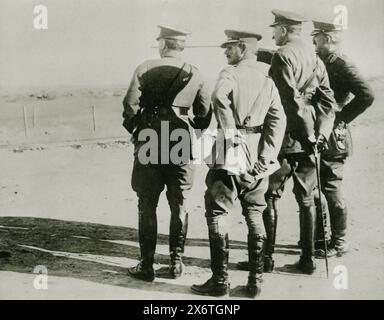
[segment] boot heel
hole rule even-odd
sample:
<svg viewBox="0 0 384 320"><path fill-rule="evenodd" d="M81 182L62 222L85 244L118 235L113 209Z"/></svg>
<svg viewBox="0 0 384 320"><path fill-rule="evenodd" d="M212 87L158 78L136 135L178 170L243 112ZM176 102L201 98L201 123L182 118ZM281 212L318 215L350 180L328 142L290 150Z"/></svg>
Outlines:
<svg viewBox="0 0 384 320"><path fill-rule="evenodd" d="M264 260L264 270L262 270L266 273L272 273L274 269L274 260L270 257L265 257Z"/></svg>
<svg viewBox="0 0 384 320"><path fill-rule="evenodd" d="M223 283L225 284L217 283L212 277L202 285L192 285L191 288L192 292L193 292L200 295L209 296L222 297L229 296L230 287L230 283Z"/></svg>

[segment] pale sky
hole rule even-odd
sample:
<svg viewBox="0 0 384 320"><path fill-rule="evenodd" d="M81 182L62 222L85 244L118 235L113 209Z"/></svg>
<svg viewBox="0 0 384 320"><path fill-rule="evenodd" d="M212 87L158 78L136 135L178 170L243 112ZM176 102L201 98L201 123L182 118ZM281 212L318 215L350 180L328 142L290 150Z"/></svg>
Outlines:
<svg viewBox="0 0 384 320"><path fill-rule="evenodd" d="M310 18L321 19L332 21L335 17L333 10L336 5L345 5L348 10L348 29L345 33L344 51L361 69L366 76L384 76L384 1L379 0L186 0L0 0L0 86L31 85L41 86L50 85L101 85L128 84L133 71L138 64L147 59L157 57L157 50L151 47L156 45L155 39L158 34L158 23L179 27L193 32L187 42L191 45L218 45L226 39L222 30L230 28L260 32L264 37L260 46L273 49L272 29L267 26L274 20L270 10L274 8L298 12ZM226 61L221 48L186 49L185 54L186 59L197 66L207 78L215 78ZM46 5L48 9L48 30L36 30L33 26L33 8L39 4ZM312 27L308 22L304 30L307 40Z"/></svg>

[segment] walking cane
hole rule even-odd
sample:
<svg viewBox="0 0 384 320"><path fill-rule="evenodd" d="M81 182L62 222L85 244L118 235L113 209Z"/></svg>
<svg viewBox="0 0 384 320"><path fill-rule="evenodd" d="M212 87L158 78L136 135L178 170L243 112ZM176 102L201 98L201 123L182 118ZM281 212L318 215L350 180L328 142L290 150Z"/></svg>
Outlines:
<svg viewBox="0 0 384 320"><path fill-rule="evenodd" d="M323 238L324 244L325 258L326 272L327 280L329 277L328 262L327 251L326 231L325 233L326 227L326 216L324 216L322 208L321 193L320 169L320 153L319 153L317 145L315 145L314 148L315 164L317 180L317 184L319 196L319 209L321 213L322 226L323 232Z"/></svg>

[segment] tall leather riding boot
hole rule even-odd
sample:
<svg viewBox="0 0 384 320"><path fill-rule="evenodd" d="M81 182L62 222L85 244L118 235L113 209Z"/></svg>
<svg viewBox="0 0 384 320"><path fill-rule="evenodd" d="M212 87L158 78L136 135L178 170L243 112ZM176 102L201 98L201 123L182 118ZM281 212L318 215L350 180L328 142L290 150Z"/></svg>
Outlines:
<svg viewBox="0 0 384 320"><path fill-rule="evenodd" d="M157 234L157 221L156 212L157 202L155 203L151 202L150 199L144 198L139 198L138 206L139 208L139 243L140 247L141 259L140 263L136 266L128 269L128 273L132 276L138 279L146 281L154 281L154 271L153 267L155 250L156 250Z"/></svg>
<svg viewBox="0 0 384 320"><path fill-rule="evenodd" d="M315 224L316 210L315 206L300 206L300 215L301 219L300 224L301 229L302 253L298 266L301 271L308 274L312 274L316 268L314 260L314 234Z"/></svg>
<svg viewBox="0 0 384 320"><path fill-rule="evenodd" d="M324 240L324 228L325 225L325 238L327 242L328 245L330 238L330 237L327 226L328 208L327 202L324 196L322 196L321 200L321 204L322 212L320 209L319 199L315 197L316 213L315 234L315 250L323 250L325 249ZM323 219L325 219L324 223L323 227Z"/></svg>
<svg viewBox="0 0 384 320"><path fill-rule="evenodd" d="M261 290L262 274L263 276L265 254L264 250L265 246L265 240L264 236L254 235L248 235L248 247L249 267L249 271L248 282L246 286L246 292L249 297L253 298L260 294Z"/></svg>
<svg viewBox="0 0 384 320"><path fill-rule="evenodd" d="M263 213L263 218L264 226L266 231L265 252L264 268L264 272L269 273L273 271L274 267L274 263L273 256L275 248L276 234L278 217L276 207L276 200L273 198L267 198L267 207Z"/></svg>
<svg viewBox="0 0 384 320"><path fill-rule="evenodd" d="M225 218L219 214L218 216L207 217L207 223L208 223L210 247L211 263L212 276L208 281L201 285L193 285L191 288L193 292L203 295L216 296L223 296L229 293L228 272L229 244L228 234L223 225L219 220Z"/></svg>
<svg viewBox="0 0 384 320"><path fill-rule="evenodd" d="M228 283L228 271L227 273L229 254L229 242L228 233L224 226L220 221L224 217L220 215L216 216L207 218L209 233L210 248L211 262L211 268L213 275L213 277L217 283L224 284Z"/></svg>
<svg viewBox="0 0 384 320"><path fill-rule="evenodd" d="M300 235L299 238L298 245L300 248L300 249L302 248L303 240L303 232L304 228L303 223L304 223L303 212L302 210L299 210L299 231Z"/></svg>
<svg viewBox="0 0 384 320"><path fill-rule="evenodd" d="M337 256L341 256L348 252L348 245L346 240L347 218L347 208L345 207L343 208L335 206L330 210L331 224L332 235L331 238L331 249L335 249Z"/></svg>
<svg viewBox="0 0 384 320"><path fill-rule="evenodd" d="M170 202L171 214L169 238L170 260L170 276L173 278L177 278L181 276L184 270L184 266L182 262L182 258L184 251L185 242L187 234L188 226L188 214L183 204L179 203Z"/></svg>
<svg viewBox="0 0 384 320"><path fill-rule="evenodd" d="M276 208L276 198L267 198L267 207L263 213L263 221L266 233L265 245L264 270L265 273L269 273L273 272L274 267L274 263L273 256L275 248L276 235L278 216ZM241 261L237 263L237 268L240 270L249 271L249 261Z"/></svg>

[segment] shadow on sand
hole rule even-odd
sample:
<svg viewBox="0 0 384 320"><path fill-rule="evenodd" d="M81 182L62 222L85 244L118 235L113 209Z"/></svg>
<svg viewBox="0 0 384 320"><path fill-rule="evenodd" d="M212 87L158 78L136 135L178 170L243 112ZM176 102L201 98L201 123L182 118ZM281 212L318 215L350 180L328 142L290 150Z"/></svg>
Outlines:
<svg viewBox="0 0 384 320"><path fill-rule="evenodd" d="M6 252L11 252L11 256L3 256L0 261L0 270L24 273L32 273L35 267L39 265L47 266L50 275L62 277L69 277L111 285L161 292L190 293L190 287L162 280L167 279L166 271L169 260L168 254L155 253L155 262L164 266L158 270L157 280L153 283L148 283L131 278L127 274L127 268L137 263L140 257L137 229L131 228L79 222L27 217L0 217L0 237L2 249ZM208 269L210 265L210 260L186 256L182 259L186 266L191 266ZM205 239L187 239L186 246L204 247L209 248L209 241ZM242 249L246 250L246 243L238 241L231 241L231 248ZM168 246L168 235L159 234L157 244ZM236 269L235 264L230 264L229 269Z"/></svg>
<svg viewBox="0 0 384 320"><path fill-rule="evenodd" d="M47 266L50 275L62 277L70 277L110 285L160 292L168 292L190 294L190 287L179 283L167 280L167 266L169 262L169 255L156 252L155 262L163 266L157 269L157 280L151 284L131 278L127 274L127 268L137 263L140 258L137 229L126 227L113 226L90 223L26 217L0 217L0 238L3 248L12 253L10 257L3 257L0 261L0 270L24 273L32 273L35 267L39 265ZM188 256L184 256L183 260L185 264L200 274L202 267L209 270L211 260ZM205 247L207 251L209 247L209 239L187 239L186 246ZM236 241L230 241L230 249L248 250L245 242ZM163 248L168 246L168 235L159 234L157 244ZM229 269L238 270L235 263L229 263ZM282 248L293 254L298 254L289 248Z"/></svg>

